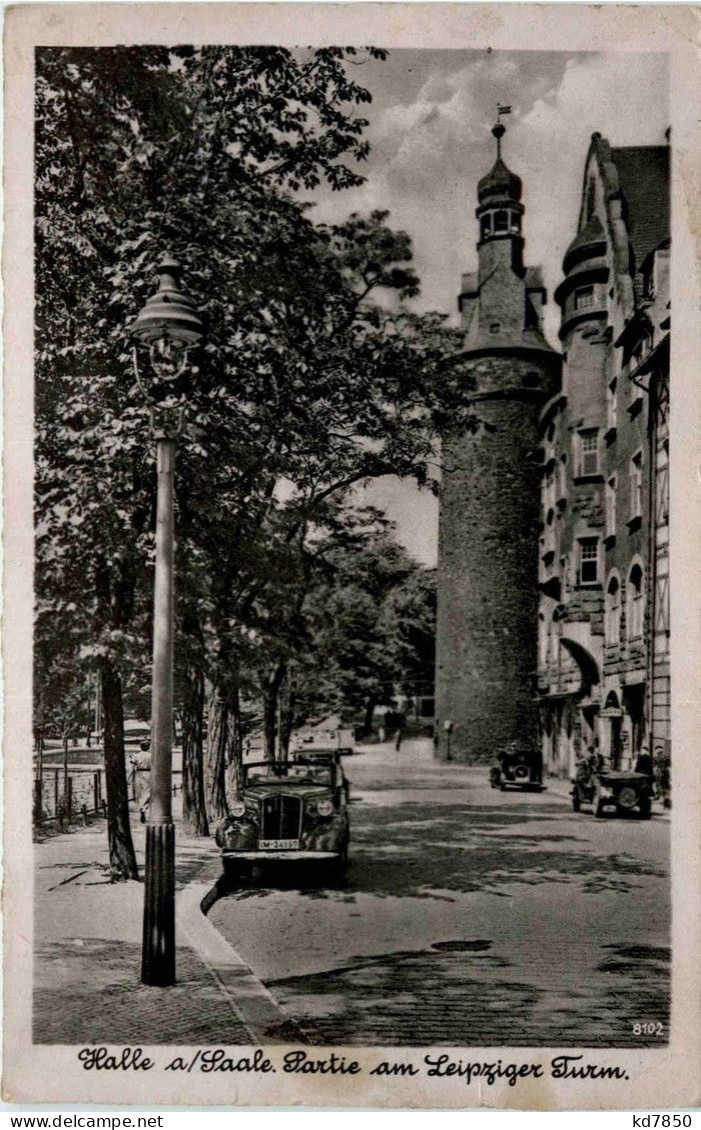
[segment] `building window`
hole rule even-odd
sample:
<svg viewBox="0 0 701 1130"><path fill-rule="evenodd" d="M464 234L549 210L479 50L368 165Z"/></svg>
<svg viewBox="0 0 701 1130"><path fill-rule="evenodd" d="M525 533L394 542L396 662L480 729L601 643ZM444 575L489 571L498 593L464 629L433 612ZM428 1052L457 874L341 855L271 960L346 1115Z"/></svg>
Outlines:
<svg viewBox="0 0 701 1130"><path fill-rule="evenodd" d="M561 592L562 602L566 601L569 596L570 581L569 572L569 557L566 555L560 558Z"/></svg>
<svg viewBox="0 0 701 1130"><path fill-rule="evenodd" d="M509 214L505 211L499 211L494 214L494 233L503 233L509 231Z"/></svg>
<svg viewBox="0 0 701 1130"><path fill-rule="evenodd" d="M519 214L514 212L509 212L510 228L510 232L514 234L520 234L520 218Z"/></svg>
<svg viewBox="0 0 701 1130"><path fill-rule="evenodd" d="M491 213L482 216L481 221L481 235L482 239L486 238L491 232Z"/></svg>
<svg viewBox="0 0 701 1130"><path fill-rule="evenodd" d="M598 584L599 579L599 555L598 538L582 538L579 542L579 586Z"/></svg>
<svg viewBox="0 0 701 1130"><path fill-rule="evenodd" d="M608 585L606 597L605 620L605 642L609 645L619 644L620 640L620 586L617 578L612 576Z"/></svg>
<svg viewBox="0 0 701 1130"><path fill-rule="evenodd" d="M617 381L615 378L608 387L607 394L607 423L609 431L617 428Z"/></svg>
<svg viewBox="0 0 701 1130"><path fill-rule="evenodd" d="M598 474L599 470L598 429L589 429L579 432L579 465L578 472L579 476L590 476Z"/></svg>
<svg viewBox="0 0 701 1130"><path fill-rule="evenodd" d="M607 538L615 536L616 530L616 477L614 474L607 482L606 486L605 509L605 529Z"/></svg>
<svg viewBox="0 0 701 1130"><path fill-rule="evenodd" d="M635 361L640 364L651 351L653 346L653 330L643 333L634 346L633 353Z"/></svg>
<svg viewBox="0 0 701 1130"><path fill-rule="evenodd" d="M579 288L575 293L575 310L580 310L591 307L595 305L595 294L593 285Z"/></svg>
<svg viewBox="0 0 701 1130"><path fill-rule="evenodd" d="M642 636L643 632L644 608L644 578L642 569L639 564L634 564L630 570L627 589L627 631L629 639L634 639Z"/></svg>
<svg viewBox="0 0 701 1130"><path fill-rule="evenodd" d="M489 330L491 334L495 335L499 334L501 327L501 323L498 321L494 321L490 323Z"/></svg>
<svg viewBox="0 0 701 1130"><path fill-rule="evenodd" d="M653 256L648 264L644 274L644 297L647 299L654 299L656 288L655 285L655 260Z"/></svg>
<svg viewBox="0 0 701 1130"><path fill-rule="evenodd" d="M636 519L642 517L642 496L643 486L642 463L642 452L638 452L632 458L630 464L630 519Z"/></svg>
<svg viewBox="0 0 701 1130"><path fill-rule="evenodd" d="M557 494L558 500L565 500L567 496L567 455L563 454L558 464L557 471Z"/></svg>

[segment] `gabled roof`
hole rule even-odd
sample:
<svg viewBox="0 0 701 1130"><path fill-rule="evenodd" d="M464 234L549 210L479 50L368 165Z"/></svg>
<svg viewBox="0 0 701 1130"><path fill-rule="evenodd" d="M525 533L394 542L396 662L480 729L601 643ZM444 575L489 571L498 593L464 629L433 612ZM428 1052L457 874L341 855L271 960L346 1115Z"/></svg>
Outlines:
<svg viewBox="0 0 701 1130"><path fill-rule="evenodd" d="M635 259L635 269L639 268L649 253L669 238L670 230L669 207L669 146L645 146L639 147L611 148L610 155L618 174L619 184L624 203L624 216Z"/></svg>

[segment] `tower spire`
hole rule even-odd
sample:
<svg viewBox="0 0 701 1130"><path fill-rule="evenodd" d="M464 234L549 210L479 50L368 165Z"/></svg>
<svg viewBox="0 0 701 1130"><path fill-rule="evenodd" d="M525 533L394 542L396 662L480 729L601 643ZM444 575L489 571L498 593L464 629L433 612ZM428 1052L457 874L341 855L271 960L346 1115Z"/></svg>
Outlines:
<svg viewBox="0 0 701 1130"><path fill-rule="evenodd" d="M491 132L496 139L497 143L497 159L501 159L501 140L505 133L506 129L501 120L502 117L512 112L510 105L504 105L497 102L497 121Z"/></svg>
<svg viewBox="0 0 701 1130"><path fill-rule="evenodd" d="M497 146L497 160L501 159L501 140L506 131L504 126L499 120L492 129L492 135L496 138Z"/></svg>

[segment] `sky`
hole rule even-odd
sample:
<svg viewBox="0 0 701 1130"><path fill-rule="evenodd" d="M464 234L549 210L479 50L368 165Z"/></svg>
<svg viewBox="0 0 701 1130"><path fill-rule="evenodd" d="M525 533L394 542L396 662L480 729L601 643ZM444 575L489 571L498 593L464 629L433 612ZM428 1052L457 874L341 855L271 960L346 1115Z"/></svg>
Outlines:
<svg viewBox="0 0 701 1130"><path fill-rule="evenodd" d="M413 240L415 268L423 285L417 308L443 310L457 323L457 297L462 272L477 268L476 185L495 160L495 143L491 133L498 103L512 106L501 151L507 164L523 180L525 262L542 266L549 299L544 328L552 345L557 345L558 312L550 298L560 278L563 253L576 232L584 164L592 132L598 131L615 146L664 144L669 120L667 57L663 54L411 50L393 50L384 62L366 60L351 75L370 90L374 102L361 110L369 120L370 158L362 169L368 179L362 187L338 193L316 191L312 215L320 222L338 221L354 211L365 213L374 208L388 209L392 226L406 230ZM430 566L436 562L438 505L433 495L390 477L371 486L364 495L396 521L398 537L417 558Z"/></svg>

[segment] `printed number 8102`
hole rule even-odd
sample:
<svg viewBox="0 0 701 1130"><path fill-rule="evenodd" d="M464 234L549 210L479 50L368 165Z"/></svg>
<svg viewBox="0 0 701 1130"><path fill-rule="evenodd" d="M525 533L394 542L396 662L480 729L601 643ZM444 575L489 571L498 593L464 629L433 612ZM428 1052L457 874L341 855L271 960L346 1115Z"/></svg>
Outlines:
<svg viewBox="0 0 701 1130"><path fill-rule="evenodd" d="M654 1022L634 1022L632 1026L633 1034L637 1036L660 1036L664 1035L664 1024L661 1022Z"/></svg>

